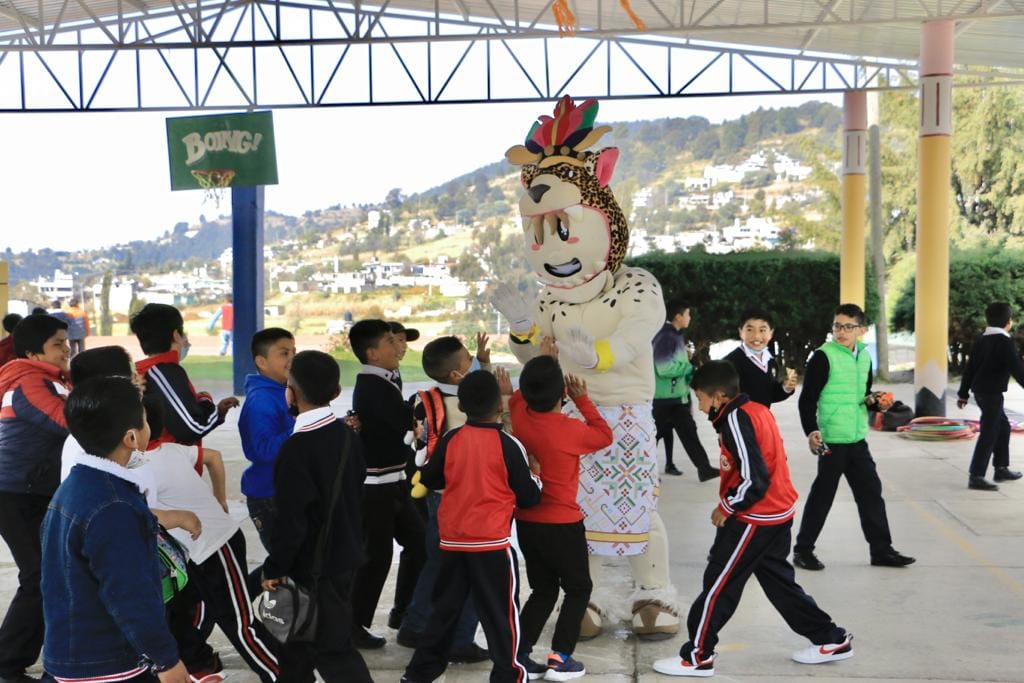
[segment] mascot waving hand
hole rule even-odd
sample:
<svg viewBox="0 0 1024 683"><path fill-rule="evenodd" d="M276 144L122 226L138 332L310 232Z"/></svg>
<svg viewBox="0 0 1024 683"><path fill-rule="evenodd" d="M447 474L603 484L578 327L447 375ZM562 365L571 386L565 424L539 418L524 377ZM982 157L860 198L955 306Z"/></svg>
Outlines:
<svg viewBox="0 0 1024 683"><path fill-rule="evenodd" d="M510 322L512 350L522 363L539 354L542 338L554 337L564 371L586 378L590 396L615 434L610 448L582 457L578 501L584 512L592 578L596 587L602 556L626 556L637 588L632 607L634 633L648 639L667 638L678 631L678 618L669 578L667 537L656 507L659 484L651 403L655 387L651 341L664 322L665 310L660 285L648 271L624 266L629 233L624 215L608 185L619 154L616 148L586 151L611 129L593 126L599 104L589 99L578 107L567 95L557 104L553 117L543 116L532 127L523 145L513 147L505 154L510 163L520 166L524 192L520 204L528 261L543 286L536 304L530 305L508 285L499 286L492 301ZM592 604L583 625L583 638L600 633L600 608Z"/></svg>

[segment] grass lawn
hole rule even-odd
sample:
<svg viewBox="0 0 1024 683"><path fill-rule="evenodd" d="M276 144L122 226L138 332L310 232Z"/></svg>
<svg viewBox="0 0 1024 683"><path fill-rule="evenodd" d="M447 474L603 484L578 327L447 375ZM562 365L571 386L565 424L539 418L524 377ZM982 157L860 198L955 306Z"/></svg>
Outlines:
<svg viewBox="0 0 1024 683"><path fill-rule="evenodd" d="M232 361L230 357L210 356L190 356L182 363L194 383L198 384L205 380L215 380L232 381ZM400 367L403 381L409 382L430 381L422 369L421 353L409 349ZM352 387L362 364L350 353L334 353L333 355L338 361L341 368L341 381L343 387Z"/></svg>

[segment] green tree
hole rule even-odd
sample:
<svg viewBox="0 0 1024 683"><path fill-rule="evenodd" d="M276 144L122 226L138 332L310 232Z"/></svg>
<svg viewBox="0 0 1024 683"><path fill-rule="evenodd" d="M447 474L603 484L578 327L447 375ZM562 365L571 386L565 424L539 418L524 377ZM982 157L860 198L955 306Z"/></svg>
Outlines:
<svg viewBox="0 0 1024 683"><path fill-rule="evenodd" d="M99 335L104 336L110 336L112 333L112 317L110 307L110 293L112 282L112 272L108 269L104 274L101 282L99 328Z"/></svg>

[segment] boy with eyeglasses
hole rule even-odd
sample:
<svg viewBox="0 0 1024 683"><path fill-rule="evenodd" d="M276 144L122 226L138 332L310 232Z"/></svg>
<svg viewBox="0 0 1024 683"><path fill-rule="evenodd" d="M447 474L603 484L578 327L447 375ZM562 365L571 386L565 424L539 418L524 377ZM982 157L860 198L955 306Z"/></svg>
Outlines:
<svg viewBox="0 0 1024 683"><path fill-rule="evenodd" d="M803 388L799 400L799 413L811 452L818 456L818 471L805 504L803 515L793 552L793 565L809 570L821 570L826 567L814 554L814 547L832 505L840 479L845 475L854 495L864 535L870 547L871 564L875 566L904 567L916 561L893 549L880 480L866 441L868 429L868 407L878 400L872 390L872 371L870 358L861 339L866 330L866 315L856 304L842 304L835 311L832 327L833 338L814 351L807 365Z"/></svg>

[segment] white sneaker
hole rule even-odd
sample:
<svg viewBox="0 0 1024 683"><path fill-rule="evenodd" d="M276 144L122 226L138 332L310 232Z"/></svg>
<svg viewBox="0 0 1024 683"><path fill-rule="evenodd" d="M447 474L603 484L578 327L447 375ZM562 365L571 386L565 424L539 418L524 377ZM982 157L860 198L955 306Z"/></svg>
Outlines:
<svg viewBox="0 0 1024 683"><path fill-rule="evenodd" d="M714 675L714 663L715 655L712 656L696 665L679 656L657 660L653 665L654 671L665 675L681 677L710 677Z"/></svg>
<svg viewBox="0 0 1024 683"><path fill-rule="evenodd" d="M818 645L813 644L792 654L792 659L798 663L807 664L817 664L847 659L853 656L852 641L853 635L848 632L842 642L838 643Z"/></svg>

